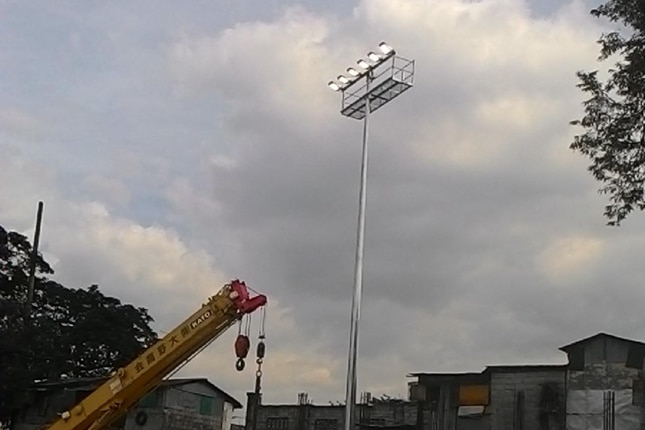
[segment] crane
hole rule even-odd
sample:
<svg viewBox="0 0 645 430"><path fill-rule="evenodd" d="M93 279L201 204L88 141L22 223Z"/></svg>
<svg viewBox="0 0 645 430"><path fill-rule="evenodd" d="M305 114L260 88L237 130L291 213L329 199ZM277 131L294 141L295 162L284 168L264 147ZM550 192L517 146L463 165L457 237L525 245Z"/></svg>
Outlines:
<svg viewBox="0 0 645 430"><path fill-rule="evenodd" d="M69 410L60 413L58 418L43 430L103 430L122 416L144 396L160 384L164 378L222 334L236 322L267 303L267 297L261 294L251 297L245 282L238 280L234 280L224 286L195 312L127 365L118 369L102 384ZM236 351L239 357L236 369L241 370L246 351L239 351L236 343Z"/></svg>

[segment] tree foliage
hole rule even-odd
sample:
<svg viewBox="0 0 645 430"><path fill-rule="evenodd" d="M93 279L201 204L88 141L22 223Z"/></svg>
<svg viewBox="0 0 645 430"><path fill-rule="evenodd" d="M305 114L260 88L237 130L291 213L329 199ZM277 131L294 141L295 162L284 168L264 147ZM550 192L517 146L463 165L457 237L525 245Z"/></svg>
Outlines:
<svg viewBox="0 0 645 430"><path fill-rule="evenodd" d="M605 83L598 78L598 71L578 72L578 87L590 96L583 104L585 114L582 119L572 121L572 124L582 126L585 132L575 137L570 147L591 159L588 169L602 185L599 191L610 197L604 213L609 225L617 226L635 209L645 210L645 2L641 0L610 0L590 12L595 17L603 17L620 26L621 31L616 30L602 35L598 42L600 46L599 61L604 61L615 55L620 58L610 70Z"/></svg>
<svg viewBox="0 0 645 430"><path fill-rule="evenodd" d="M55 380L68 377L103 376L108 374L112 369L125 365L156 340L157 336L149 325L153 321L146 308L138 308L128 304L122 304L119 299L104 295L95 284L86 289L70 289L49 278L54 273L51 267L40 254L36 258L36 273L33 308L30 317L26 318L24 313L32 248L27 238L17 232L8 232L0 225L0 423L9 421L18 393L22 392L35 380Z"/></svg>

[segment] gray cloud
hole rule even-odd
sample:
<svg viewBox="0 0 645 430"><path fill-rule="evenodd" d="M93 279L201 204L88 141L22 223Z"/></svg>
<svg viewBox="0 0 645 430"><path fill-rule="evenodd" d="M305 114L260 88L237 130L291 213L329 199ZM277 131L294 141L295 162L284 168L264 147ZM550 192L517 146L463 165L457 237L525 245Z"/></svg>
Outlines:
<svg viewBox="0 0 645 430"><path fill-rule="evenodd" d="M591 54L592 38L582 46L588 25L577 33L569 32L570 23L554 22L541 41L528 35L542 29L517 12L507 12L511 24L472 45L467 42L487 18L506 13L493 8L489 17L484 6L470 16L473 28L466 26L464 38L446 39L421 47L411 42L407 49L418 48L418 87L397 102L404 107L374 115L366 259L365 359L406 348L415 336L401 330L416 319L404 317L412 311L438 312L469 299L478 300L473 317L482 316L478 322L467 327L478 350L488 349L477 340L477 333L495 332L502 343L511 329L528 339L546 326L538 317L553 304L546 300L535 302L536 312L517 311L533 296L544 297L539 291L556 288L536 266L535 257L574 225L562 210L578 210L588 200L590 180L574 173L574 166L583 167L566 152L567 116L577 114L576 101L559 95L575 96L573 71L582 65L568 49L551 49L550 39ZM234 171L214 172L215 196L231 211L226 223L242 231L248 260L260 262L263 274L279 268L271 279L282 279L292 300L316 300L317 310L306 306L294 311L304 330L329 340L331 351L344 351L351 282L356 200L359 134L338 118L326 118L320 134L302 130L302 120L317 103L317 88L311 87L313 106L307 105L297 86L281 90L301 104L303 112L292 111L292 120L281 120L282 111L291 111L280 96L258 106L250 105L235 111L230 134L244 133L237 159L240 163ZM235 38L233 33L193 43L211 54L199 56L203 75L214 76L246 57L260 60L250 26L238 29L249 49L230 55L222 65L214 47ZM220 87L216 78L208 82L239 104L248 94L236 94L232 86ZM510 50L501 44L512 39L508 33L516 24L527 37L514 40ZM576 224L587 218L586 229L603 220L576 213ZM376 311L381 300L402 313ZM487 44L499 51L472 59ZM331 122L340 124L338 131L326 126ZM470 357L457 361L471 367ZM376 12L363 4L366 16ZM580 18L573 10L568 19ZM517 357L530 357L514 350ZM486 336L488 346L496 344Z"/></svg>
<svg viewBox="0 0 645 430"><path fill-rule="evenodd" d="M257 11L247 2L234 3L220 17L210 5L179 7L165 4L151 12L150 3L62 9L43 31L18 32L35 10L13 3L10 25L2 31L16 41L6 55L17 65L6 73L11 90L0 106L2 152L0 182L11 186L2 188L0 215L6 227L29 232L36 198L46 198L45 251L53 258L60 281L77 287L97 282L108 292L151 309L160 330L168 330L229 278L240 277L270 296L265 401L293 401L298 391L309 391L316 401L342 400L353 269L360 152L361 124L338 115L339 98L325 87L327 81L384 38L418 62L415 88L373 116L370 133L370 167L360 368L361 389L404 394L407 371L479 370L488 364L563 361L555 347L600 330L638 338L645 335L634 316L640 300L642 220L635 218L619 229L607 229L601 216L603 201L581 158L567 150L574 131L567 123L580 113L581 96L575 87L575 70L597 67L595 40L602 30L580 3L567 4L555 11L511 0L422 2L372 0L323 11L317 3L269 4ZM243 400L253 376L233 372L232 331L188 365L183 374L206 375Z"/></svg>

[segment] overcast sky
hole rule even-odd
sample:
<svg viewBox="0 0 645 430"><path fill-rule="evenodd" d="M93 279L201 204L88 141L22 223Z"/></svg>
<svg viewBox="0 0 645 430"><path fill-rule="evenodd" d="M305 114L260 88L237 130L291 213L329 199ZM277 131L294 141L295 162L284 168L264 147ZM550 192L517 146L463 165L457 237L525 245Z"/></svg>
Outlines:
<svg viewBox="0 0 645 430"><path fill-rule="evenodd" d="M56 270L55 279L72 288L98 283L105 293L150 310L160 334L171 329L230 279L240 278L269 297L264 402L296 402L298 392L308 392L315 403L343 400L352 287L362 123L339 115L340 98L325 84L385 39L404 57L416 59L415 87L373 115L370 125L370 152L363 308L360 332L359 391L405 397L409 371L478 371L491 364L563 363L566 359L557 347L601 331L643 340L645 214L636 213L619 228L608 228L602 215L605 199L586 170L587 160L567 148L577 130L567 123L580 115L584 96L576 87L575 71L599 68L597 40L607 24L588 15L593 2L490 0L241 1L7 1L0 5L0 225L32 236L37 201L45 202L41 249ZM243 374L234 371L234 328L183 369L180 375L206 377L245 403L245 391L253 389L253 362ZM254 348L258 317L253 319Z"/></svg>

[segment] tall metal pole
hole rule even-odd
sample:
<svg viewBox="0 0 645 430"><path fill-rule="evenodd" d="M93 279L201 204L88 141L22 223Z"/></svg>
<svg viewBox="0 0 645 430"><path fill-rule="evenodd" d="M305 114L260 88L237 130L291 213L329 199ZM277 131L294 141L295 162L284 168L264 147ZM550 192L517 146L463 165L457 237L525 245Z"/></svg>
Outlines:
<svg viewBox="0 0 645 430"><path fill-rule="evenodd" d="M25 305L25 315L29 318L31 314L34 291L34 287L36 264L36 260L38 253L39 242L43 209L43 202L39 200L38 206L36 223L34 241L30 263L30 271L28 283L28 289L27 302Z"/></svg>
<svg viewBox="0 0 645 430"><path fill-rule="evenodd" d="M395 50L385 42L381 42L378 47L382 53L368 52L367 59L361 58L357 61L360 71L353 67L346 68L349 77L343 74L337 76L336 80L329 81L327 85L332 91L342 91L342 100L341 115L357 119L363 119L362 157L360 183L358 222L355 262L354 291L352 302L349 348L347 368L346 399L344 430L355 430L357 378L356 374L359 338L358 329L362 295L365 218L368 157L368 127L371 110L370 98L378 101L373 105L376 110L413 86L414 62L395 56ZM352 91L353 85L359 83L364 77L366 81L364 95L361 95L362 87ZM383 65L380 73L376 74L375 70ZM398 58L400 65L394 65Z"/></svg>
<svg viewBox="0 0 645 430"><path fill-rule="evenodd" d="M365 110L365 115L363 125L361 174L360 181L358 222L355 262L354 292L352 304L348 365L347 370L345 418L344 430L355 430L355 424L356 388L357 384L356 367L358 351L358 325L360 318L360 312L362 293L363 267L364 238L368 156L368 124L370 113L369 95L371 81L373 76L370 70L366 75Z"/></svg>

